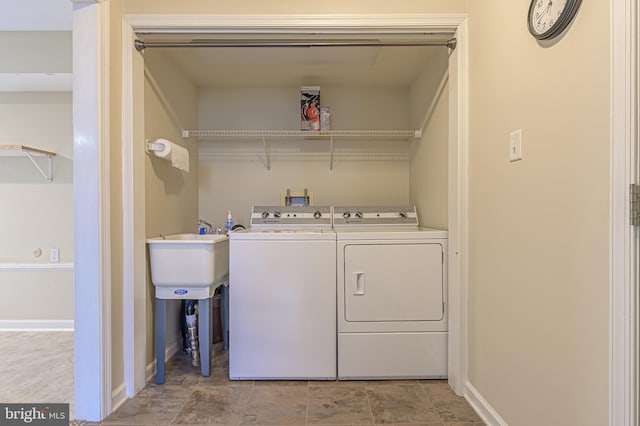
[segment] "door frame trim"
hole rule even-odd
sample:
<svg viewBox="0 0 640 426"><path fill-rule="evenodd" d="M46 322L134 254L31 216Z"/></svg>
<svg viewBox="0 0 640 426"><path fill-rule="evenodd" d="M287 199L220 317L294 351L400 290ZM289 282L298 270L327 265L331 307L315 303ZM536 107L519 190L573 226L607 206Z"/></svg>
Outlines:
<svg viewBox="0 0 640 426"><path fill-rule="evenodd" d="M75 416L79 420L100 421L112 411L112 304L111 285L112 281L111 256L110 151L110 72L109 68L110 38L110 2L75 1L73 8L73 153L74 243L74 381Z"/></svg>
<svg viewBox="0 0 640 426"><path fill-rule="evenodd" d="M454 235L455 240L449 242L449 304L450 326L449 337L450 383L455 392L461 395L465 393L467 353L466 348L466 297L467 275L466 271L467 211L467 186L468 176L466 159L468 142L467 122L468 98L467 90L468 70L467 15L463 14L317 15L193 15L131 14L123 16L123 33L140 31L164 33L196 32L213 34L222 32L251 33L262 33L288 31L294 33L319 32L354 32L366 30L379 32L392 31L399 29L430 29L456 32L458 40L456 49L459 59L457 72L460 82L455 101L458 113L453 128L458 129L454 138L450 136L449 151L458 155L457 160L449 164L465 168L457 171L457 179L449 188L449 197L457 202L457 209L449 211L450 234ZM143 247L136 239L137 227L144 226L145 218L141 214L141 209L131 208L129 204L137 201L129 198L124 201L124 228L135 230L132 234L124 236L125 251L144 258ZM132 85L123 85L123 102L131 102L136 86L143 83L143 76L139 69L127 66L123 71L123 81L133 81ZM144 325L125 323L125 340L129 342L127 351L140 346L136 341L145 337ZM137 293L136 287L147 283L136 281L134 267L125 268L124 291L125 299ZM123 117L123 140L135 141L132 125L139 117ZM127 388L135 389L132 378L138 375L134 372L146 367L137 361L135 366L127 365L125 369L134 373L127 375ZM144 183L135 181L130 170L123 175L125 187L141 188L144 194ZM129 60L135 48L132 43L129 48L123 47L123 64ZM126 157L132 154L128 151L123 153L124 164L131 168L137 166ZM138 360L138 356L125 353L125 364ZM125 312L125 316L133 318L134 312ZM129 114L131 107L122 111ZM128 311L133 306L125 306Z"/></svg>
<svg viewBox="0 0 640 426"><path fill-rule="evenodd" d="M610 69L610 106L611 110L610 161L610 265L609 384L609 425L631 426L636 424L638 413L638 381L637 322L638 243L638 232L629 222L629 185L638 181L638 112L637 108L638 98L636 91L638 86L638 44L636 40L638 28L638 10L634 0L611 0L610 44L611 48Z"/></svg>
<svg viewBox="0 0 640 426"><path fill-rule="evenodd" d="M611 0L611 135L610 266L610 383L609 402L610 424L632 425L636 416L636 319L635 292L637 251L633 242L636 233L627 225L628 183L635 179L635 165L637 134L637 99L630 99L629 94L634 93L638 83L635 38L637 31L637 11L633 0ZM244 28L249 23L262 30L286 24L312 30L308 24L330 28L384 21L388 24L421 26L426 24L462 29L466 36L466 15L379 15L251 16L151 15L129 15L123 18L124 31L135 28L161 28L165 30L197 26L204 28ZM102 361L97 388L104 388L110 380L110 357L108 339L110 335L110 296L108 229L108 198L109 152L84 164L99 164L98 170L88 171L88 177L103 179L99 185L100 200L91 205L100 212L97 219L102 237L98 244L102 248L97 257L101 265L85 264L76 257L76 277L94 267L99 276L94 293L100 300L100 313L83 313L76 310L76 320L81 321L99 322L100 343L91 350ZM102 122L95 146L103 151L107 133L108 111L103 111L107 104L108 84L104 76L108 74L108 51L106 47L108 30L107 12L102 11L109 2L76 1L74 16L74 37L80 35L75 22L90 22L76 12L79 8L95 7L104 27L96 25L90 35L104 41L87 47L74 46L74 57L94 52L93 56L102 55L101 71L88 76L85 68L74 76L75 88L83 75L83 81L100 87L100 93L83 93L81 99L91 98L94 111ZM460 160L464 165L460 171L461 181L455 189L461 200L459 215L460 227L459 268L453 272L450 260L450 278L455 272L460 274L460 312L465 316L460 318L460 367L461 377L454 381L453 387L460 394L466 375L466 308L467 269L466 265L467 217L467 184L466 151L468 136L459 137ZM108 392L100 392L98 399L102 408L95 409L76 398L76 413L108 412ZM85 196L93 189L82 190L78 181L74 190L77 206L82 200L82 211L90 209ZM125 274L125 298L136 291L133 284L139 278L129 269ZM81 144L78 127L87 124L74 114L74 145ZM139 214L128 203L124 218L130 227ZM134 253L138 253L144 245L125 236L125 246ZM131 327L125 330L126 339L133 343L144 337L135 334L140 329ZM83 161L82 153L74 152L74 163ZM134 134L130 124L122 131L133 138ZM125 354L126 363L139 358L131 354ZM463 122L467 119L467 108L461 108ZM123 95L130 94L132 89L125 84ZM458 48L468 49L465 39ZM76 223L75 233L84 228ZM123 58L131 52L123 48ZM90 217L81 214L77 208L75 216ZM76 391L79 380L85 380L76 375ZM466 132L465 123L459 123L460 127ZM126 82L130 74L122 74ZM132 185L129 177L125 185ZM466 97L466 86L461 89ZM76 364L81 361L76 353ZM86 419L91 420L93 416L87 414ZM464 84L469 80L461 77ZM74 107L79 105L74 98ZM464 72L469 73L465 64Z"/></svg>

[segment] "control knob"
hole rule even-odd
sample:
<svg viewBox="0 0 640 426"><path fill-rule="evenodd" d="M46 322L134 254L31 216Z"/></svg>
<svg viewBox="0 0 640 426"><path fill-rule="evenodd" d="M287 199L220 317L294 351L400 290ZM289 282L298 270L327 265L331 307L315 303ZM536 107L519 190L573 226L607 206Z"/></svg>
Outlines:
<svg viewBox="0 0 640 426"><path fill-rule="evenodd" d="M262 219L265 219L269 217L269 212L267 211L263 211L261 215Z"/></svg>
<svg viewBox="0 0 640 426"><path fill-rule="evenodd" d="M350 218L351 214L349 211L345 211L343 214L343 218L347 219Z"/></svg>
<svg viewBox="0 0 640 426"><path fill-rule="evenodd" d="M320 219L322 217L322 213L319 211L315 211L313 215L315 219Z"/></svg>
<svg viewBox="0 0 640 426"><path fill-rule="evenodd" d="M364 218L363 217L363 213L359 211L358 210L355 214L356 217L360 219Z"/></svg>
<svg viewBox="0 0 640 426"><path fill-rule="evenodd" d="M407 213L403 211L401 211L398 213L401 218L407 218Z"/></svg>
<svg viewBox="0 0 640 426"><path fill-rule="evenodd" d="M275 211L274 213L274 217L276 218L280 218L281 216L281 212L279 211Z"/></svg>

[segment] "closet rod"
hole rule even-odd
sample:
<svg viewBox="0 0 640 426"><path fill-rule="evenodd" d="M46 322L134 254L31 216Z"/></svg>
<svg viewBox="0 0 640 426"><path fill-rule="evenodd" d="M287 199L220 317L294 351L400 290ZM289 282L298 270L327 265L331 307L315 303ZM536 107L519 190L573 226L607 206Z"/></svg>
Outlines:
<svg viewBox="0 0 640 426"><path fill-rule="evenodd" d="M375 40L369 41L315 41L311 42L307 41L217 41L213 40L203 41L187 41L183 42L171 41L153 41L147 42L136 39L134 43L135 48L139 51L149 48L159 47L163 48L194 47L399 47L406 46L410 47L429 46L445 46L453 50L455 49L457 40L454 38L444 40L406 41L379 41Z"/></svg>

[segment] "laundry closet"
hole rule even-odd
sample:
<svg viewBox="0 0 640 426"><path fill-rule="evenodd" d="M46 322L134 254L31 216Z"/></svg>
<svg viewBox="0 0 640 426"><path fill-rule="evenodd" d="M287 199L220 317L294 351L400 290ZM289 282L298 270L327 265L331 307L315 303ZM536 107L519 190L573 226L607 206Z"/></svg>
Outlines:
<svg viewBox="0 0 640 426"><path fill-rule="evenodd" d="M308 137L262 136L209 136L180 138L174 142L192 149L197 148L195 168L189 173L198 175L199 199L199 217L218 225L224 225L228 208L232 211L236 223L246 223L252 204L279 204L286 188L299 192L306 188L313 193L315 204L418 204L418 214L436 228L446 225L446 205L447 93L436 93L447 70L448 48L443 46L427 47L294 47L144 48L146 78L149 97L159 99L159 105L172 120L172 127L189 130L274 131L300 131L300 86L320 86L320 105L331 107L331 130L375 131L390 130L423 131L420 137L372 135L346 137L334 136L331 156L331 136L315 137L311 131ZM195 92L196 104L187 107L197 115L187 118L184 104L185 93L178 93L179 78ZM147 138L162 137L154 128L154 113L146 109ZM424 121L436 94L439 98L424 129ZM428 218L434 208L440 218ZM157 40L158 35L141 38Z"/></svg>
<svg viewBox="0 0 640 426"><path fill-rule="evenodd" d="M448 170L449 120L447 71L450 49L445 46L343 46L335 47L145 47L144 124L146 141L164 138L188 149L190 172L177 169L148 151L146 161L146 236L195 231L200 218L223 229L229 210L236 224L249 225L252 205L280 205L287 190L297 193L307 190L314 205L416 205L420 226L448 230ZM302 86L320 86L320 107L330 107L330 132L305 132L300 135L300 90ZM142 35L138 37L149 45L158 41L199 41L198 35ZM440 34L427 36L385 35L388 40L444 40L452 35ZM152 333L147 333L147 359L152 359ZM167 341L177 338L179 330L169 327ZM149 285L148 304L153 303L153 288ZM347 41L356 41L363 37L350 35ZM323 37L334 41L339 35ZM152 309L147 309L149 323Z"/></svg>

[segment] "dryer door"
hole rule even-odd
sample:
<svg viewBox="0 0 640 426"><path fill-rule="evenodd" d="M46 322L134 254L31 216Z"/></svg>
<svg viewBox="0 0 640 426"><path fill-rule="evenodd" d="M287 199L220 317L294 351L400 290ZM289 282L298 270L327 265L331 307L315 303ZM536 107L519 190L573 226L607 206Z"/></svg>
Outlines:
<svg viewBox="0 0 640 426"><path fill-rule="evenodd" d="M443 248L442 244L424 243L390 243L388 244L355 244L345 246L344 255L344 283L345 317L347 322L440 321L444 317Z"/></svg>

